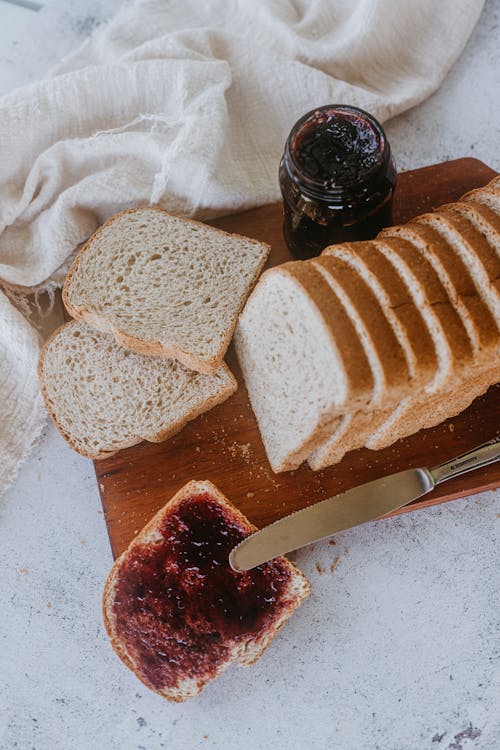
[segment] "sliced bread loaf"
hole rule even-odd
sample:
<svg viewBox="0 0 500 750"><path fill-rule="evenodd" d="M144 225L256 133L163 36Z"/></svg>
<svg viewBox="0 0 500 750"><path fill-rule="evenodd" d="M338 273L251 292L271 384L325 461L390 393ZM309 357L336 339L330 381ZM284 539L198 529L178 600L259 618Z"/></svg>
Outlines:
<svg viewBox="0 0 500 750"><path fill-rule="evenodd" d="M248 301L238 323L235 333L236 350L267 454L273 470L277 472L295 469L332 430L338 416L369 404L373 393L373 378L366 354L352 321L324 278L311 264L297 262L285 264L264 273Z"/></svg>
<svg viewBox="0 0 500 750"><path fill-rule="evenodd" d="M395 232L395 236L391 236L391 230L383 230L376 244L377 248L393 265L401 277L422 313L432 333L439 365L434 378L423 390L417 389L414 395L403 399L385 423L371 434L366 442L366 446L373 449L384 447L398 439L421 429L421 422L429 416L427 406L433 396L439 398L456 385L460 383L463 376L463 366L473 362L472 345L461 320L452 304L443 284L429 260L419 253L411 242Z"/></svg>
<svg viewBox="0 0 500 750"><path fill-rule="evenodd" d="M329 256L340 258L358 272L378 299L406 356L409 378L409 388L413 391L426 385L435 377L438 365L438 357L429 329L400 276L390 262L379 252L373 242L360 242L351 244L335 245L325 249L322 257ZM384 424L394 411L393 399L389 398L372 410L359 411L345 415L332 435L312 453L307 461L313 470L318 470L337 462L348 452L364 445L371 435Z"/></svg>
<svg viewBox="0 0 500 750"><path fill-rule="evenodd" d="M386 314L400 343L406 354L412 387L416 388L429 382L435 375L437 368L437 357L431 333L418 307L415 303L403 281L393 266L381 253L376 251L376 245L371 242L348 243L327 247L323 252L323 256L329 255L341 258L357 270L376 295Z"/></svg>
<svg viewBox="0 0 500 750"><path fill-rule="evenodd" d="M410 392L411 385L406 354L377 297L357 270L340 258L326 255L310 261L322 274L344 305L354 324L359 337L363 344L371 367L375 385L374 393L368 408L351 412L343 417L328 438L310 454L308 461L312 469L317 470L338 461L348 451L363 446L366 439L388 416L392 405ZM335 319L329 323L335 327Z"/></svg>
<svg viewBox="0 0 500 750"><path fill-rule="evenodd" d="M213 373L219 368L231 339L238 315L269 254L269 245L220 231L203 224L173 216L158 207L144 207L126 211L110 219L89 239L77 256L68 274L63 291L63 301L69 313L99 330L112 333L122 345L143 354L174 358L198 372Z"/></svg>
<svg viewBox="0 0 500 750"><path fill-rule="evenodd" d="M308 595L311 586L298 569L284 557L280 557L242 574L231 569L228 558L232 548L256 529L209 481L192 481L183 487L154 517L113 565L105 586L103 598L104 622L113 647L120 658L146 686L170 701L183 701L198 694L209 681L217 677L233 662L243 666L251 665L259 658L288 618Z"/></svg>
<svg viewBox="0 0 500 750"><path fill-rule="evenodd" d="M400 236L413 243L416 248L432 265L439 277L466 330L474 352L473 368L491 364L492 352L499 347L499 330L491 311L485 303L468 267L462 258L462 238L456 235L445 219L438 220L437 214L429 214L427 220L411 222L393 230Z"/></svg>
<svg viewBox="0 0 500 750"><path fill-rule="evenodd" d="M178 432L187 422L225 400L236 391L237 383L224 362L214 374L201 374L188 369L177 360L146 356L129 351L118 344L112 336L94 330L81 321L73 321L58 329L46 343L41 355L39 369L43 395L48 409L62 435L76 451L89 458L98 459L112 455L119 450L144 440L160 442Z"/></svg>
<svg viewBox="0 0 500 750"><path fill-rule="evenodd" d="M431 427L448 417L460 412L469 405L476 396L482 394L498 377L498 371L494 364L496 351L498 347L498 327L490 311L484 303L467 267L449 244L447 238L425 222L418 222L384 230L380 237L398 237L411 244L425 261L432 266L448 296L447 317L442 316L443 330L450 344L454 345L454 338L450 336L450 325L463 336L466 330L473 356L472 362L468 357L461 362L459 357L455 356L455 366L445 379L434 383L422 393L402 402L384 425L367 439L367 446L376 449L384 447L394 441L395 435L402 437L423 428ZM464 328L459 328L457 318L449 313L452 305Z"/></svg>
<svg viewBox="0 0 500 750"><path fill-rule="evenodd" d="M486 237L469 219L467 215L461 215L458 211L440 212L439 213L425 214L417 218L416 222L430 225L446 240L453 253L457 263L456 270L464 275L464 279L471 279L475 292L470 291L469 296L473 297L479 296L483 305L488 306L488 314L485 321L490 321L497 332L500 324L500 258L495 255ZM483 316L483 311L476 303L475 315ZM464 272L464 264L467 270Z"/></svg>

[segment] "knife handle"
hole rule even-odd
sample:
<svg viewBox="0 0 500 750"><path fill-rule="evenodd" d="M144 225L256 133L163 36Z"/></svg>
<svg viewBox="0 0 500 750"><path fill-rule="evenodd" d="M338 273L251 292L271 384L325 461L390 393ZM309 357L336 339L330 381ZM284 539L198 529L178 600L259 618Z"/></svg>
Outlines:
<svg viewBox="0 0 500 750"><path fill-rule="evenodd" d="M458 456L446 462L428 469L436 485L441 483L449 479L466 473L485 466L500 460L500 435L493 439L472 450Z"/></svg>

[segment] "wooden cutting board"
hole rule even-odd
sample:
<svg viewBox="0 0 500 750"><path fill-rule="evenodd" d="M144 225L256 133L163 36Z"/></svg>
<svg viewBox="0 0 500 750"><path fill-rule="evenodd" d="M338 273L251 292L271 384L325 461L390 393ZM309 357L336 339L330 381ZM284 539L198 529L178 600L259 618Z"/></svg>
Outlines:
<svg viewBox="0 0 500 750"><path fill-rule="evenodd" d="M295 472L275 476L269 466L234 353L231 349L226 358L239 383L238 392L228 401L192 422L171 440L161 444L142 443L105 460L94 462L113 553L116 557L126 548L134 536L180 487L190 479L211 479L259 528L287 514L359 484L412 466L433 465L467 450L494 436L500 427L499 386L495 386L462 414L432 429L420 432L382 451L358 450L347 455L341 463L317 473L313 472L305 465ZM395 198L394 221L400 223L443 203L455 200L465 192L488 182L497 173L478 160L465 158L400 174ZM269 265L275 265L291 259L282 238L281 204L273 204L213 221L214 226L268 242L273 246ZM450 481L436 489L433 493L396 512L401 513L500 486L500 462L488 467Z"/></svg>

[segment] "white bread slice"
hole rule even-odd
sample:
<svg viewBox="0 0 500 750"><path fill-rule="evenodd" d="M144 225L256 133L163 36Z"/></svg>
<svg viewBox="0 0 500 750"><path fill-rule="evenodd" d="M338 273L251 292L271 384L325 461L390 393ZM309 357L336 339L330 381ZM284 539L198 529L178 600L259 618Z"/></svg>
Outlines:
<svg viewBox="0 0 500 750"><path fill-rule="evenodd" d="M320 442L330 434L337 417L352 409L365 407L372 398L373 380L366 354L350 318L322 275L308 263L286 263L265 272L251 295L239 320L235 333L236 350L270 464L275 472L296 469Z"/></svg>
<svg viewBox="0 0 500 750"><path fill-rule="evenodd" d="M270 246L254 240L226 233L203 224L174 216L158 207L149 206L125 211L113 217L97 230L79 252L69 271L63 290L63 301L69 313L99 330L112 333L122 345L142 354L176 358L188 367L200 372L213 373L219 368L231 339L238 315L269 254Z"/></svg>
<svg viewBox="0 0 500 750"><path fill-rule="evenodd" d="M356 269L338 257L322 256L309 262L321 272L343 304L354 323L359 337L363 343L372 370L375 386L374 393L368 408L346 414L328 438L312 452L308 459L309 465L315 471L340 460L347 451L363 446L366 439L390 414L395 403L409 393L411 389L409 370L406 354L377 297ZM335 319L330 323L335 326Z"/></svg>
<svg viewBox="0 0 500 750"><path fill-rule="evenodd" d="M225 400L237 390L237 383L224 362L215 374L200 374L188 369L176 360L150 357L132 352L119 345L112 336L94 330L81 321L72 321L59 328L46 343L40 357L39 372L43 395L48 409L62 435L76 451L89 458L98 459L107 457L119 450L142 441L161 442L181 430L187 422Z"/></svg>
<svg viewBox="0 0 500 750"><path fill-rule="evenodd" d="M208 681L217 677L233 662L247 667L259 658L288 618L309 594L310 585L300 571L284 557L279 557L247 573L237 573L229 567L228 556L232 547L255 530L254 526L209 481L190 481L158 512L113 565L105 585L103 597L103 618L113 647L120 658L146 686L168 700L183 701L200 693Z"/></svg>

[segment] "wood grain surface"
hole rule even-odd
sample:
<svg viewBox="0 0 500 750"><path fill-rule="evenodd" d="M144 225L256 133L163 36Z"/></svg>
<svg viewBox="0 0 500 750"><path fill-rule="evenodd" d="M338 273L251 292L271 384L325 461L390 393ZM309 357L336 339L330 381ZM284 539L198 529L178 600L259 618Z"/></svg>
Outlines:
<svg viewBox="0 0 500 750"><path fill-rule="evenodd" d="M189 479L211 479L259 528L291 512L369 480L413 466L433 465L467 450L494 436L499 428L499 385L492 388L461 414L434 428L420 432L381 451L359 450L350 453L338 464L320 472L313 472L305 465L295 472L275 475L269 466L234 353L231 348L226 359L239 382L238 392L225 403L192 422L175 437L162 444L142 443L95 464L99 486L113 553L119 555L157 510ZM465 158L400 174L394 205L394 223L400 223L443 203L455 200L465 192L488 182L497 173L478 160ZM282 237L282 204L272 204L211 222L214 226L268 242L273 246L269 266L291 259ZM409 511L500 486L500 463L444 483L432 493L397 512Z"/></svg>

